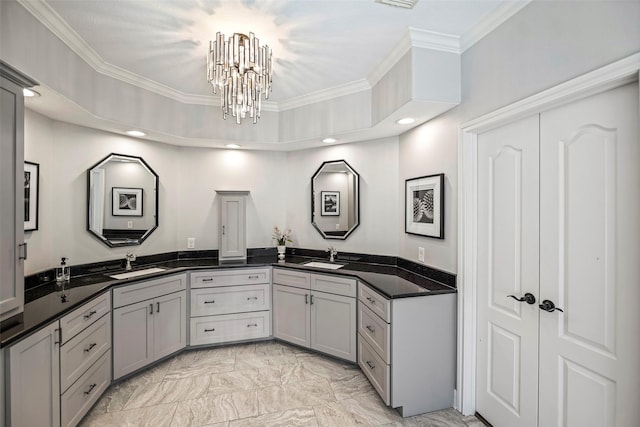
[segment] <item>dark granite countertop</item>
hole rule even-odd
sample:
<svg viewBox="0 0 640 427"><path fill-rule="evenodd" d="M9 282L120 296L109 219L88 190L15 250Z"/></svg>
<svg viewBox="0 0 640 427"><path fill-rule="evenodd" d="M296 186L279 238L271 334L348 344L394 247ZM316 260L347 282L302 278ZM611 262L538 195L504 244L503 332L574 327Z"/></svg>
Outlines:
<svg viewBox="0 0 640 427"><path fill-rule="evenodd" d="M330 275L352 276L362 281L381 294L390 299L450 293L455 293L456 289L412 272L392 265L371 264L338 260L343 267L336 270L308 267L301 264L312 261L328 261L313 258L291 255L287 255L285 262L278 262L276 256L252 256L241 262L221 262L216 258L198 258L165 260L150 264L136 266L136 270L154 267L166 268L164 271L122 280L112 279L109 275L120 273L125 270L97 272L72 278L65 286L63 299L63 292L55 282L47 283L27 291L22 322L1 332L0 337L0 348L10 345L103 293L114 286L197 269L224 268L240 268L266 266L289 268Z"/></svg>

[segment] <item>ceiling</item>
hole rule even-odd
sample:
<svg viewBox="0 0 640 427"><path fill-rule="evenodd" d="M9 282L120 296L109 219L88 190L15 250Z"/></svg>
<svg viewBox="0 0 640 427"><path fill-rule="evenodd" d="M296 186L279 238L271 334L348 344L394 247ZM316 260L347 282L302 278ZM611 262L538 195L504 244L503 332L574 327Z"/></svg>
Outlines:
<svg viewBox="0 0 640 427"><path fill-rule="evenodd" d="M412 9L390 6L369 0L17 0L32 14L95 70L103 74L186 104L215 105L219 102L212 94L205 75L206 54L209 42L218 30L227 35L236 32L254 32L261 42L269 45L274 53L273 90L263 110L277 112L359 91L371 86L388 58L411 29L440 33L460 39L455 49L461 53L522 6L527 1L473 0L419 0ZM68 108L68 121L113 131L122 130L101 121L94 114L82 119L79 113L53 93L50 101L59 103L55 108L47 107L47 100L41 99L26 105L37 111L64 120ZM181 145L190 145L188 139L174 135ZM367 138L375 137L375 132L365 132ZM408 129L396 127L396 135ZM232 121L226 121L225 126L238 126ZM249 120L241 126L252 126Z"/></svg>

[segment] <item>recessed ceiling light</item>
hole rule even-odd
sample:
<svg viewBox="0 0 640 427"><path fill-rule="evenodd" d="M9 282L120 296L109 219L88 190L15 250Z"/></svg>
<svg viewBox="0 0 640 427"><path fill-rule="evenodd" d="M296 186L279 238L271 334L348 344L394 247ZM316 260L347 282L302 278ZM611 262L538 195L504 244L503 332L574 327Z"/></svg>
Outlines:
<svg viewBox="0 0 640 427"><path fill-rule="evenodd" d="M37 92L33 90L27 88L23 88L23 96L28 97L37 97L41 95Z"/></svg>
<svg viewBox="0 0 640 427"><path fill-rule="evenodd" d="M337 140L333 138L327 137L329 138L324 138L322 141L322 142L327 143L333 143L337 142Z"/></svg>
<svg viewBox="0 0 640 427"><path fill-rule="evenodd" d="M415 119L414 118L406 117L407 118L403 118L396 121L396 123L401 125L414 123L415 121Z"/></svg>
<svg viewBox="0 0 640 427"><path fill-rule="evenodd" d="M146 135L147 134L141 131L135 130L130 130L125 132L131 136L138 137L142 137Z"/></svg>
<svg viewBox="0 0 640 427"><path fill-rule="evenodd" d="M226 144L225 147L232 149L237 149L241 147L240 145L231 143L232 144Z"/></svg>

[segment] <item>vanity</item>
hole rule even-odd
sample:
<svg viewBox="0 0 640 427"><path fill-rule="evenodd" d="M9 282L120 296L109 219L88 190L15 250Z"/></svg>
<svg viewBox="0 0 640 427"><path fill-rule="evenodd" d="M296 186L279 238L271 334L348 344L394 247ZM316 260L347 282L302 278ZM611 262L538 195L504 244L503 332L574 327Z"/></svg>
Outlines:
<svg viewBox="0 0 640 427"><path fill-rule="evenodd" d="M112 383L122 380L188 349L235 343L277 339L358 365L385 403L406 416L447 408L453 404L455 380L455 300L455 276L395 257L348 253L327 252L311 249L289 248L284 260L276 258L276 248L246 249L244 201L250 192L217 191L221 203L220 250L176 252L136 257L133 252L126 254L126 264L116 260L74 267L74 276L61 287L51 280L27 288L22 321L1 331L1 351L4 357L6 425L13 426L76 426ZM159 227L158 197L159 177L141 157L112 153L87 170L87 231L108 247L139 246ZM345 240L355 232L361 220L359 209L359 175L345 160L324 162L311 179L311 225L326 239ZM47 271L26 279L30 282L50 276Z"/></svg>

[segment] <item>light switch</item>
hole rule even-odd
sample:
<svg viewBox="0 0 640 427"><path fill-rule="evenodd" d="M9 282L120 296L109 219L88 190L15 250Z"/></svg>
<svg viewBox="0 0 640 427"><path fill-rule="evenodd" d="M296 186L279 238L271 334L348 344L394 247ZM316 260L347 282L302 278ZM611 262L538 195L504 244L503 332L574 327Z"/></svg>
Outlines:
<svg viewBox="0 0 640 427"><path fill-rule="evenodd" d="M418 247L418 260L422 262L426 261L425 260L425 252L424 247Z"/></svg>

